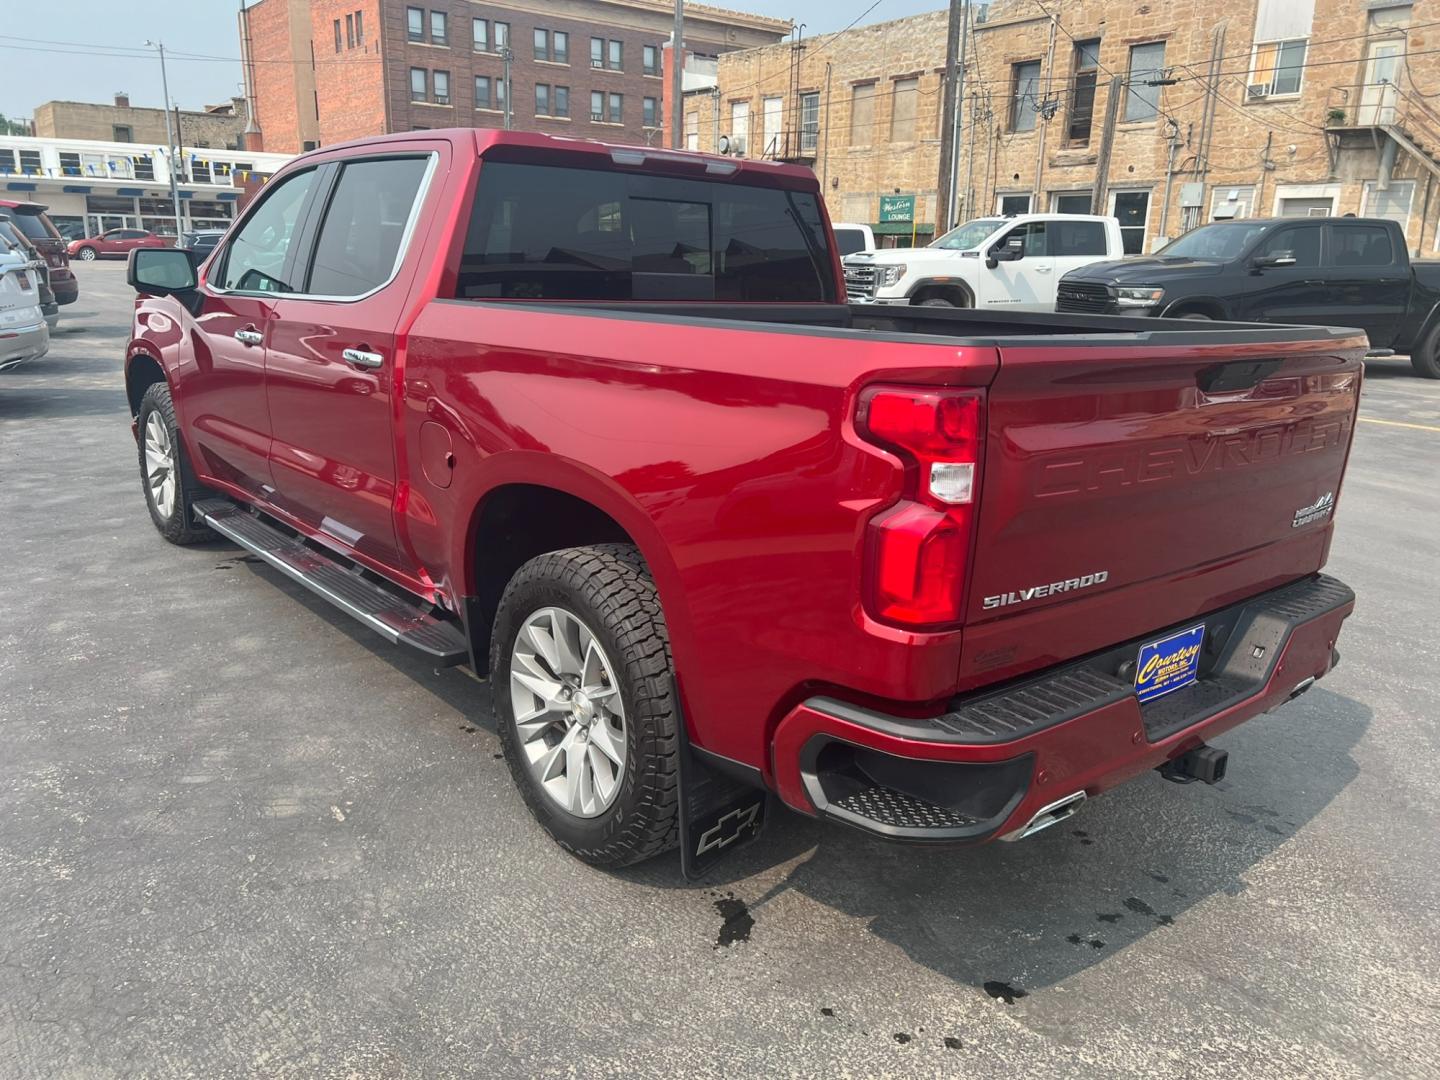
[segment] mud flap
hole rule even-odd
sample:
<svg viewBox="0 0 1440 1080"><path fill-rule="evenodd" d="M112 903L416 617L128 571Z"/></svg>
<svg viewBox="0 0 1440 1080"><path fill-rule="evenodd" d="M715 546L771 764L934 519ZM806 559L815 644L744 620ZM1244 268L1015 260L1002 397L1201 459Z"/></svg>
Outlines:
<svg viewBox="0 0 1440 1080"><path fill-rule="evenodd" d="M692 750L688 737L687 726L682 715L680 726L680 838L682 875L689 881L696 881L712 869L717 862L754 841L761 834L768 808L769 792L737 780L711 766Z"/></svg>

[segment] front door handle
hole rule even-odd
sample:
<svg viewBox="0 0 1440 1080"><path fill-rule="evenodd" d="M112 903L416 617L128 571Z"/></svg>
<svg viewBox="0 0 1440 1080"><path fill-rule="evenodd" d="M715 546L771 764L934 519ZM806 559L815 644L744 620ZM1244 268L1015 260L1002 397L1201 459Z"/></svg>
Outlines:
<svg viewBox="0 0 1440 1080"><path fill-rule="evenodd" d="M355 348L347 348L342 351L342 356L345 361L358 368L373 369L380 367L383 363L383 356L377 353Z"/></svg>
<svg viewBox="0 0 1440 1080"><path fill-rule="evenodd" d="M260 345L263 341L263 334L252 327L235 331L234 338L244 344L249 345Z"/></svg>
<svg viewBox="0 0 1440 1080"><path fill-rule="evenodd" d="M1053 268L1041 265L1035 268L1036 272L1043 273L1048 273L1052 272Z"/></svg>
<svg viewBox="0 0 1440 1080"><path fill-rule="evenodd" d="M1304 285L1309 286L1322 286L1328 283L1322 279L1308 279L1303 282Z"/></svg>

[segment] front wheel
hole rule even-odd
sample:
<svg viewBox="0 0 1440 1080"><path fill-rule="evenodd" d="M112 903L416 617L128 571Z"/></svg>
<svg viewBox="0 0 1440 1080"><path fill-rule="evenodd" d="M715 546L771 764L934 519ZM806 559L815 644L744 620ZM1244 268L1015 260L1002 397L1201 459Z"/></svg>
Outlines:
<svg viewBox="0 0 1440 1080"><path fill-rule="evenodd" d="M549 552L525 563L508 583L495 617L490 660L492 692L500 740L511 773L531 813L559 844L590 864L613 869L658 855L676 844L678 834L679 762L678 722L668 635L651 575L637 549L630 545L606 544Z"/></svg>
<svg viewBox="0 0 1440 1080"><path fill-rule="evenodd" d="M77 253L77 257L83 261L95 261L98 255L97 251L92 247L87 246L80 249Z"/></svg>
<svg viewBox="0 0 1440 1080"><path fill-rule="evenodd" d="M194 524L193 503L205 493L190 466L180 439L170 392L166 383L158 382L149 387L142 399L137 419L139 438L139 463L145 497L152 521L159 532L172 543L183 546L215 539L215 535L209 528Z"/></svg>

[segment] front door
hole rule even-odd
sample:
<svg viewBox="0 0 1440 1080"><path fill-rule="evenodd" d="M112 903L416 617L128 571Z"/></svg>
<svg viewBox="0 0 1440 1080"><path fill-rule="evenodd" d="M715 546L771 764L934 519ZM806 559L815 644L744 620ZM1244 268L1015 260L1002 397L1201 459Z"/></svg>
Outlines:
<svg viewBox="0 0 1440 1080"><path fill-rule="evenodd" d="M1392 41L1379 41L1368 44L1364 81L1361 90L1357 121L1362 127L1395 124L1397 97L1397 84L1403 51L1403 43Z"/></svg>
<svg viewBox="0 0 1440 1080"><path fill-rule="evenodd" d="M1292 265L1263 267L1249 266L1243 272L1249 275L1246 287L1235 301L1236 317L1242 320L1294 324L1333 324L1334 320L1328 317L1329 291L1320 272L1322 224L1316 223L1283 228L1271 233L1249 258L1294 258Z"/></svg>
<svg viewBox="0 0 1440 1080"><path fill-rule="evenodd" d="M397 492L393 421L396 331L409 292L410 273L397 276L412 215L435 155L415 151L344 163L329 178L328 204L313 216L313 258L295 297L277 297L267 356L267 395L273 436L272 465L280 505L310 527L384 566L408 573L410 560L400 555L393 515Z"/></svg>
<svg viewBox="0 0 1440 1080"><path fill-rule="evenodd" d="M271 431L265 392L265 339L272 322L274 296L289 287L290 241L315 178L314 169L292 175L267 190L220 256L208 264L192 326L194 371L182 373L178 405L194 443L190 448L205 475L223 480L262 500L271 501L274 491L269 460Z"/></svg>
<svg viewBox="0 0 1440 1080"><path fill-rule="evenodd" d="M982 264L978 271L976 305L979 309L1004 310L1054 311L1055 283L1054 259L1047 254L1047 221L1030 221L1005 231L986 249L987 253L1003 251L1016 236L1023 240L1022 258L1011 261L998 261L994 269Z"/></svg>

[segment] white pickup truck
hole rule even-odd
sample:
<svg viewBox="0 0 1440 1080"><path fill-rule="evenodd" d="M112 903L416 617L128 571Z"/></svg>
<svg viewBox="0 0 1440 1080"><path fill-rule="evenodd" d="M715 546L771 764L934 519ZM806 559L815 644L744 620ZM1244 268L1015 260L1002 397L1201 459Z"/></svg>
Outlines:
<svg viewBox="0 0 1440 1080"><path fill-rule="evenodd" d="M954 228L923 248L895 248L851 255L843 259L847 298L852 302L1015 310L1054 311L1057 281L1068 272L1090 263L1121 258L1125 254L1119 223L1114 217L1061 214L1028 214L1008 217L981 217Z"/></svg>

